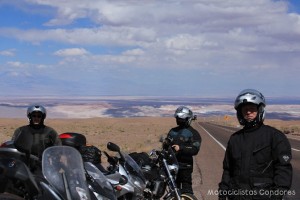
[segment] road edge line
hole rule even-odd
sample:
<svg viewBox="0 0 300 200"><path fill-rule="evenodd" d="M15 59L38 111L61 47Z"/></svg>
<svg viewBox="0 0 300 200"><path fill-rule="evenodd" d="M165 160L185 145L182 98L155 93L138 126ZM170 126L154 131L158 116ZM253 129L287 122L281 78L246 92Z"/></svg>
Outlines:
<svg viewBox="0 0 300 200"><path fill-rule="evenodd" d="M216 143L220 145L223 150L226 151L226 147L222 144L214 137L202 126L198 123L197 122L198 126L199 126L213 139Z"/></svg>
<svg viewBox="0 0 300 200"><path fill-rule="evenodd" d="M291 148L292 150L296 151L300 151L299 149Z"/></svg>

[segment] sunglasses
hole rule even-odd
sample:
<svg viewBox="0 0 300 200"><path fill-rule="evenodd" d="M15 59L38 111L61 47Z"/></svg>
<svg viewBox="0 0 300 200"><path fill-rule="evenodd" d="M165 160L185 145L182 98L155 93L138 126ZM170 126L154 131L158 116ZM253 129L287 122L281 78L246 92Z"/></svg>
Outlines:
<svg viewBox="0 0 300 200"><path fill-rule="evenodd" d="M32 115L32 118L42 118L42 115Z"/></svg>

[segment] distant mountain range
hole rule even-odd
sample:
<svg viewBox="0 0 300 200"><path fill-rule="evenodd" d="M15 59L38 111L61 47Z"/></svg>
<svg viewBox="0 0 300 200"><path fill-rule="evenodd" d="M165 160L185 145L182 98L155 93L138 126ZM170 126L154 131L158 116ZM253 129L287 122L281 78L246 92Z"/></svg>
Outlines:
<svg viewBox="0 0 300 200"><path fill-rule="evenodd" d="M29 105L37 103L43 105L47 108L49 118L78 118L101 117L145 117L143 116L168 117L173 116L175 109L179 106L183 105L191 108L195 114L199 115L199 117L231 115L235 115L235 111L233 107L233 103L234 99L230 98L209 98L187 97L141 97L110 96L106 97L63 97L65 98L51 97L38 98L24 97L13 98L5 97L0 97L0 117L5 118L21 118L26 117L26 109ZM269 98L267 102L267 118L272 119L280 119L287 120L300 119L300 98Z"/></svg>

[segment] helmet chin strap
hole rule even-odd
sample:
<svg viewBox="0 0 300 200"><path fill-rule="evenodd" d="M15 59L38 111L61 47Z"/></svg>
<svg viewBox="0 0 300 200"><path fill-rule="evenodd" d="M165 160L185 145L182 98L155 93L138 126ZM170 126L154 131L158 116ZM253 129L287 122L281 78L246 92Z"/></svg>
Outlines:
<svg viewBox="0 0 300 200"><path fill-rule="evenodd" d="M189 125L189 121L187 120L180 120L176 119L176 122L178 126L183 127L188 127Z"/></svg>
<svg viewBox="0 0 300 200"><path fill-rule="evenodd" d="M263 117L264 113L262 111L263 107L261 106L258 107L258 112L256 117L254 117L256 118L250 121L248 121L244 119L245 121L245 128L248 129L261 125L263 122Z"/></svg>
<svg viewBox="0 0 300 200"><path fill-rule="evenodd" d="M245 120L245 126L243 126L247 129L249 129L255 127L259 124L259 118L258 120L259 116L257 115L255 119L250 121Z"/></svg>

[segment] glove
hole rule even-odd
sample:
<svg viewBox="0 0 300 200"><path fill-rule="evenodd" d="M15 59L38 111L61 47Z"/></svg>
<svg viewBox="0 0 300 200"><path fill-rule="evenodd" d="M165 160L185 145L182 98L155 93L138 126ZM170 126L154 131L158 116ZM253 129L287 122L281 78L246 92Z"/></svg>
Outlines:
<svg viewBox="0 0 300 200"><path fill-rule="evenodd" d="M167 150L171 144L171 141L167 138L163 141L163 145L162 146L164 150Z"/></svg>
<svg viewBox="0 0 300 200"><path fill-rule="evenodd" d="M163 142L162 148L165 150L167 150L169 146L170 145L166 142Z"/></svg>

